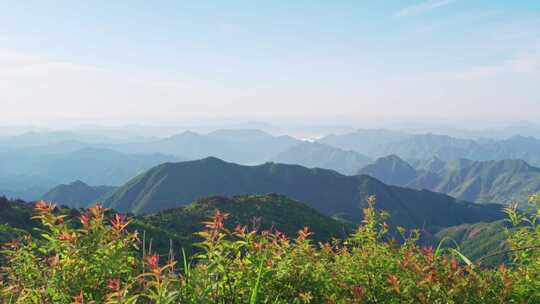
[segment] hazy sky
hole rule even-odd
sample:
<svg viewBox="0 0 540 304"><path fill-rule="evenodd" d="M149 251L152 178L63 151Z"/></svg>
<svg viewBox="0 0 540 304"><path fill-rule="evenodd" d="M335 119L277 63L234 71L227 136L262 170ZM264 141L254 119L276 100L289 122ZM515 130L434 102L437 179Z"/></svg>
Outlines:
<svg viewBox="0 0 540 304"><path fill-rule="evenodd" d="M0 5L0 106L3 123L40 124L70 122L105 124L177 122L188 120L219 118L255 119L268 121L302 119L306 121L347 122L373 122L407 120L430 121L485 121L538 120L540 116L540 1L510 0L320 1L310 0L278 1L39 1L1 0Z"/></svg>

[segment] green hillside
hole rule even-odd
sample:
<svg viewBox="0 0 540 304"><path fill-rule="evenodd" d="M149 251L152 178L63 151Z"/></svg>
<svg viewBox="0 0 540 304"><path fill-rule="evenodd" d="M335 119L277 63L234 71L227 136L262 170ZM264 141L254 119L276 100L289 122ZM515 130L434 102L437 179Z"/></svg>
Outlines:
<svg viewBox="0 0 540 304"><path fill-rule="evenodd" d="M174 248L184 247L188 248L199 239L193 233L203 230L202 222L213 216L216 209L229 214L230 218L227 222L227 228L234 229L236 224L247 225L249 229L256 228L260 231L265 230L278 230L289 236L295 236L299 230L307 225L314 234L313 239L321 241L328 241L333 237L344 238L353 227L323 215L302 203L290 199L284 196L275 194L263 195L238 196L229 198L221 196L205 198L184 206L138 217L133 224L133 228L147 232L148 242L151 238L154 246L162 251L169 248L169 239L174 241Z"/></svg>
<svg viewBox="0 0 540 304"><path fill-rule="evenodd" d="M420 191L387 185L369 176L345 176L330 170L318 169L310 169L296 165L288 165L272 163L256 166L244 166L225 162L216 158L207 158L202 160L176 163L168 163L158 166L135 178L119 189L105 200L106 206L125 212L150 213L184 205L199 198L215 195L233 196L237 195L279 193L302 202L328 216L337 216L350 221L357 222L361 221L361 210L368 196L373 195L377 196L378 208L389 211L393 223L407 227L443 227L466 223L496 220L502 216L498 206L481 206L457 200L445 195L428 191Z"/></svg>
<svg viewBox="0 0 540 304"><path fill-rule="evenodd" d="M463 200L480 203L495 203L504 204L514 201L519 202L522 207L526 205L527 199L530 194L540 191L540 169L532 166L522 160L478 161L462 159L444 162L437 158L426 161L416 162L416 169L397 157L392 155L391 159L383 157L374 163L361 169L360 173L368 174L386 183L417 189L426 189L447 194Z"/></svg>
<svg viewBox="0 0 540 304"><path fill-rule="evenodd" d="M439 183L431 190L443 192L456 197L481 203L491 202L505 204L515 200L524 206L529 195L540 190L540 169L532 166L521 160L504 160L502 161L472 162L465 166L453 165L452 162L448 163ZM413 187L418 187L430 181L427 177L421 177L409 185Z"/></svg>
<svg viewBox="0 0 540 304"><path fill-rule="evenodd" d="M453 247L455 244L447 240L455 241L459 247L460 251L471 260L480 262L485 265L490 265L494 266L504 262L508 262L508 253L502 253L509 248L506 242L507 237L506 230L509 226L505 220L494 221L496 222L486 223L464 224L457 226L449 227L441 230L435 235L437 240L441 241L447 239L445 244Z"/></svg>

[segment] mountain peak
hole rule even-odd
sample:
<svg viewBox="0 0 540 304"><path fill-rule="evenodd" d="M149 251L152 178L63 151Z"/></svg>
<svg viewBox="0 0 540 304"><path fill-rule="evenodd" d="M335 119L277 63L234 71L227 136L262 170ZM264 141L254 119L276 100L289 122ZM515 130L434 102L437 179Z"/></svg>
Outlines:
<svg viewBox="0 0 540 304"><path fill-rule="evenodd" d="M196 205L205 205L214 206L215 208L219 208L219 206L227 203L231 201L232 200L228 197L220 195L214 195L216 196L211 196L206 198L200 199L196 201L195 202Z"/></svg>
<svg viewBox="0 0 540 304"><path fill-rule="evenodd" d="M408 166L408 163L406 162L397 155L395 154L390 154L390 155L378 158L377 160L376 158L376 163L379 162L383 163L384 162L391 162L396 163L407 164Z"/></svg>
<svg viewBox="0 0 540 304"><path fill-rule="evenodd" d="M201 136L201 134L194 132L190 130L187 130L180 133L176 134L162 140L176 140L188 138L197 138Z"/></svg>
<svg viewBox="0 0 540 304"><path fill-rule="evenodd" d="M68 184L62 184L48 191L42 198L47 201L76 208L86 207L95 202L102 200L103 197L110 192L117 188L110 186L91 186L79 180L78 180Z"/></svg>
<svg viewBox="0 0 540 304"><path fill-rule="evenodd" d="M388 156L379 158L372 164L366 166L358 171L359 174L368 175L393 185L404 186L406 185L417 177L418 173L411 165L396 155L388 155Z"/></svg>
<svg viewBox="0 0 540 304"><path fill-rule="evenodd" d="M245 128L241 129L219 129L212 132L208 133L208 135L217 136L244 136L242 137L251 136L271 136L271 135L264 131L257 129L250 129Z"/></svg>
<svg viewBox="0 0 540 304"><path fill-rule="evenodd" d="M229 162L227 162L217 157L213 156L209 156L204 158L203 158L197 161L197 160L194 162L209 163L220 163L224 164Z"/></svg>
<svg viewBox="0 0 540 304"><path fill-rule="evenodd" d="M85 187L89 187L89 185L84 182L80 180L77 180L73 182L68 185L68 186Z"/></svg>

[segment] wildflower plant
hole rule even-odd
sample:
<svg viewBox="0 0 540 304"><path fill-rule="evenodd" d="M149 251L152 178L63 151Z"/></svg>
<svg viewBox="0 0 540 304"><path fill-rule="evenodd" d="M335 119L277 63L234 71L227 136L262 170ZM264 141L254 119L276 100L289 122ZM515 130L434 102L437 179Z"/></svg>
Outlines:
<svg viewBox="0 0 540 304"><path fill-rule="evenodd" d="M35 206L36 214L35 219L40 220L44 228L39 231L41 239L26 237L3 246L8 284L3 291L3 295L15 299L13 303L70 303L75 299L103 303L111 291L112 282L115 282L115 290L127 285L136 271L137 265L136 251L137 237L136 233L127 233L124 228L128 223L123 219L115 216L110 225L106 225L105 210L100 204L89 207L88 212L66 222L66 215L57 213L54 205L39 201ZM75 228L73 221L79 221L83 228Z"/></svg>
<svg viewBox="0 0 540 304"><path fill-rule="evenodd" d="M493 268L483 268L470 262L456 250L419 246L419 231L406 232L402 227L396 229L403 239L399 242L395 241L386 222L387 214L375 209L375 198L371 197L364 211L364 220L349 238L316 244L308 227L299 230L296 235L289 236L276 229L264 230L239 224L233 229L227 229L225 223L230 215L217 209L201 231L196 234L202 239L196 246L200 249L192 258L183 253L179 262L172 254L166 255L139 249L141 245L136 232L128 232L129 220L118 214L107 214L107 210L99 205L93 206L77 218L65 217L53 205L38 201L35 207L36 217L43 225L40 238L25 237L4 245L4 274L1 281L1 303L223 303L288 303L537 303L540 273L538 249L540 233L537 223L539 213L527 217L510 208L506 211L519 229L509 231L509 240L515 253L515 264ZM532 196L531 201L537 203L540 197Z"/></svg>

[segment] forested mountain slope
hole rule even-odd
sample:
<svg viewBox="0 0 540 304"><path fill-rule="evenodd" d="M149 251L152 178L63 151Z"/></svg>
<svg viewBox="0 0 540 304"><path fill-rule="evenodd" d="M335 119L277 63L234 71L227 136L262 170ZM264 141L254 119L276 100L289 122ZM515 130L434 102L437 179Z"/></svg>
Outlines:
<svg viewBox="0 0 540 304"><path fill-rule="evenodd" d="M461 159L445 162L437 158L415 163L416 169L403 160L394 156L379 159L373 164L365 167L358 172L362 174L368 174L386 183L418 189L426 189L447 194L460 199L480 203L495 203L504 204L515 201L525 205L530 194L540 191L540 168L532 166L522 160L480 161Z"/></svg>
<svg viewBox="0 0 540 304"><path fill-rule="evenodd" d="M460 201L445 195L428 191L421 191L387 185L369 176L345 176L330 170L318 169L310 169L296 165L288 165L272 163L256 166L244 166L226 162L215 158L207 158L201 160L176 163L167 163L156 167L138 176L119 189L104 201L107 206L124 212L149 213L184 205L198 198L214 195L224 195L228 196L273 193L278 193L303 202L326 215L341 217L346 220L359 222L362 216L361 210L368 196L373 195L377 197L378 207L389 212L394 223L408 227L440 227L480 221L491 221L501 217L500 208L492 205L482 206Z"/></svg>

